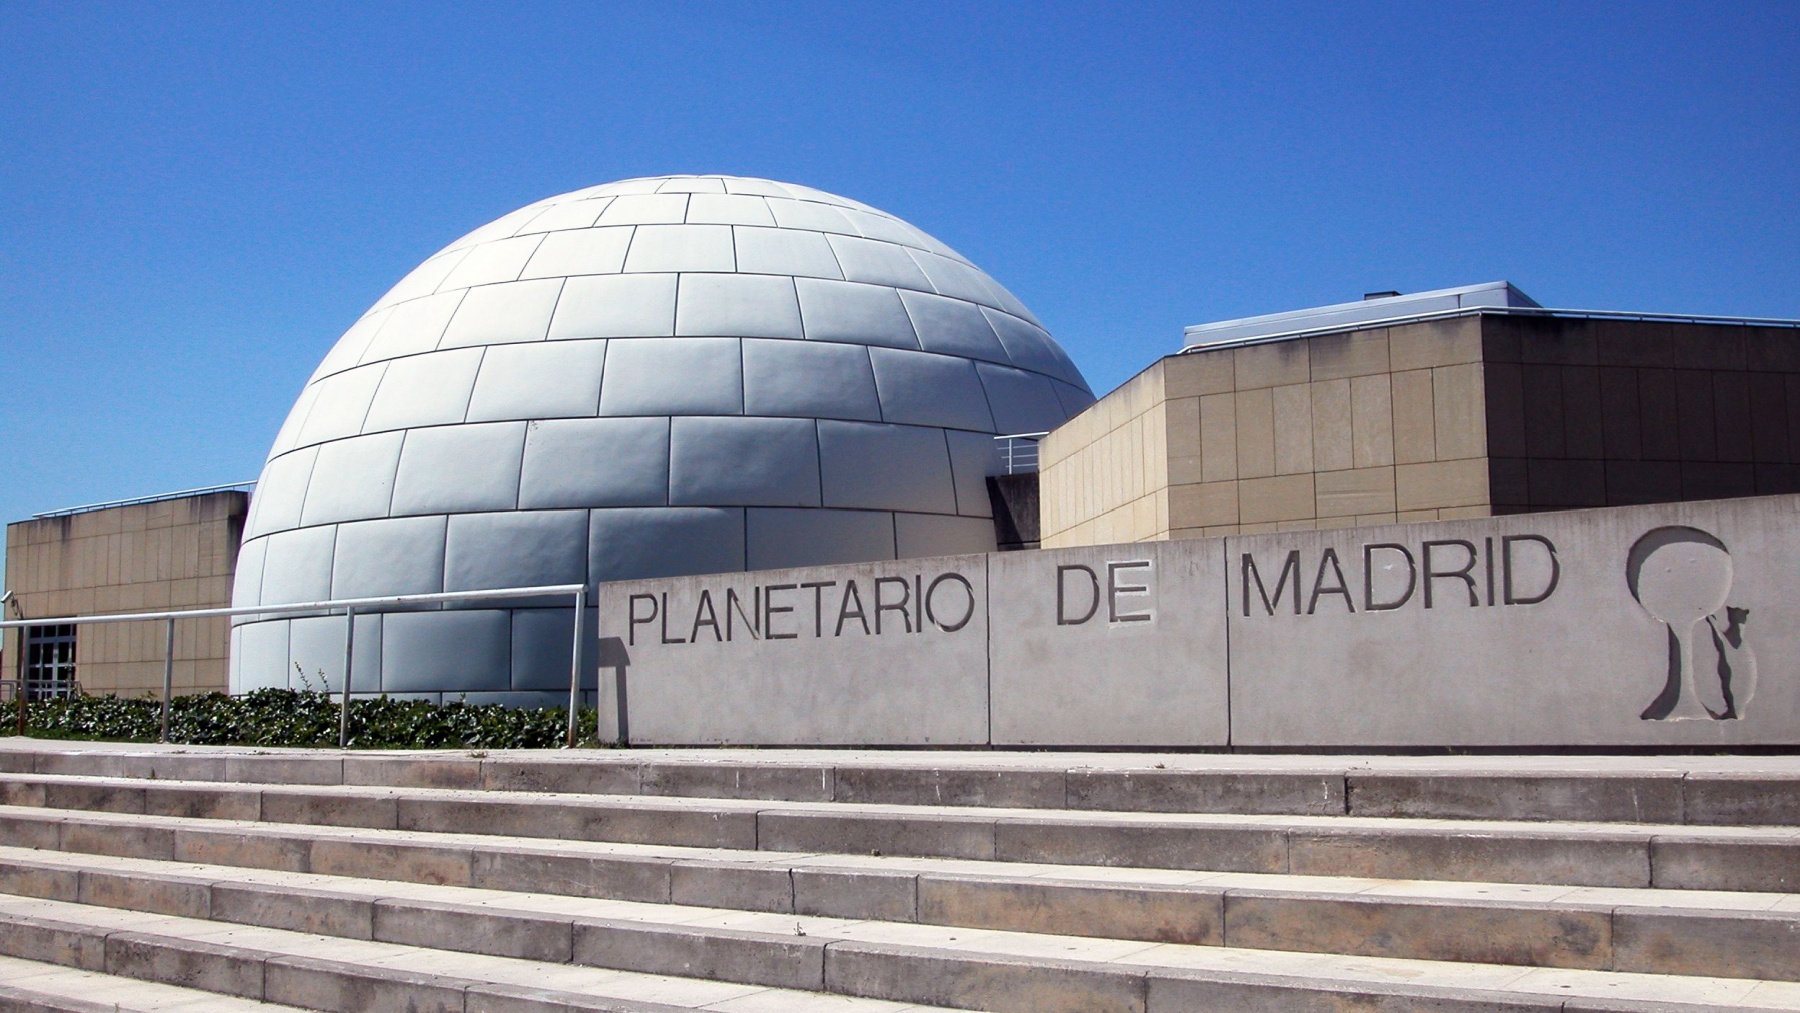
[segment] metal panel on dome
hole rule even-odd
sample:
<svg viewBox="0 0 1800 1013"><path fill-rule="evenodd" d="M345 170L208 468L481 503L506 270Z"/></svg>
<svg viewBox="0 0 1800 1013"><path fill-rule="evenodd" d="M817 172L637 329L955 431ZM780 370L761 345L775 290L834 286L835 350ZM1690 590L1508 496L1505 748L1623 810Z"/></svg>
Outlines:
<svg viewBox="0 0 1800 1013"><path fill-rule="evenodd" d="M586 510L559 510L455 515L449 518L443 580L446 590L462 590L581 583L586 580L588 517Z"/></svg>
<svg viewBox="0 0 1800 1013"><path fill-rule="evenodd" d="M678 287L676 334L686 336L715 336L789 338L802 338L801 322L793 278L785 276L718 274L683 274Z"/></svg>
<svg viewBox="0 0 1800 1013"><path fill-rule="evenodd" d="M771 198L767 202L779 226L784 229L804 230L855 236L859 234L844 215L836 208L816 203L790 199Z"/></svg>
<svg viewBox="0 0 1800 1013"><path fill-rule="evenodd" d="M538 706L556 706L566 700L571 666L571 653L574 633L572 611L565 609L522 609L513 611L511 667L511 688L515 691L537 691L557 694L551 701ZM598 652L588 651L583 658L582 689L591 692L597 687Z"/></svg>
<svg viewBox="0 0 1800 1013"><path fill-rule="evenodd" d="M335 527L327 525L278 533L267 538L260 604L274 604L321 601L330 597Z"/></svg>
<svg viewBox="0 0 1800 1013"><path fill-rule="evenodd" d="M795 282L800 302L806 339L816 341L835 341L913 349L920 347L911 322L897 291L889 287L856 283L797 278Z"/></svg>
<svg viewBox="0 0 1800 1013"><path fill-rule="evenodd" d="M262 597L262 576L268 542L266 538L247 539L239 550L233 580L233 601L245 601L260 602Z"/></svg>
<svg viewBox="0 0 1800 1013"><path fill-rule="evenodd" d="M775 221L765 201L756 196L706 193L697 193L690 197L685 219L688 224L711 224L765 226L775 226Z"/></svg>
<svg viewBox="0 0 1800 1013"><path fill-rule="evenodd" d="M283 623L289 630L287 660L288 686L293 689L324 688L333 692L342 692L345 648L345 622L341 617L332 616L289 620ZM367 614L356 616L353 668L353 693L380 692L381 615Z"/></svg>
<svg viewBox="0 0 1800 1013"><path fill-rule="evenodd" d="M964 301L925 293L904 291L900 294L924 350L1010 364L1011 360L978 305Z"/></svg>
<svg viewBox="0 0 1800 1013"><path fill-rule="evenodd" d="M340 598L440 592L443 588L446 521L443 516L423 516L340 523L334 549L330 597Z"/></svg>
<svg viewBox="0 0 1800 1013"><path fill-rule="evenodd" d="M917 236L906 226L886 216L855 208L845 208L842 212L854 227L865 237L886 242L908 246L915 246L918 242Z"/></svg>
<svg viewBox="0 0 1800 1013"><path fill-rule="evenodd" d="M897 554L900 558L996 552L997 536L993 523L986 519L929 514L896 513L894 517Z"/></svg>
<svg viewBox="0 0 1800 1013"><path fill-rule="evenodd" d="M776 182L763 179L736 177L724 177L722 181L726 192L733 194L742 194L772 197L788 198L792 195L784 186Z"/></svg>
<svg viewBox="0 0 1800 1013"><path fill-rule="evenodd" d="M988 306L996 304L992 290L977 270L963 263L941 255L921 250L912 250L911 255L940 294Z"/></svg>
<svg viewBox="0 0 1800 1013"><path fill-rule="evenodd" d="M993 419L973 362L957 357L872 347L870 355L883 408L884 421L995 432Z"/></svg>
<svg viewBox="0 0 1800 1013"><path fill-rule="evenodd" d="M486 285L470 290L456 310L439 343L439 349L544 340L563 283L560 277Z"/></svg>
<svg viewBox="0 0 1800 1013"><path fill-rule="evenodd" d="M673 335L677 276L673 274L656 275L605 275L567 279L552 320L548 336L552 340L572 338L653 337Z"/></svg>
<svg viewBox="0 0 1800 1013"><path fill-rule="evenodd" d="M624 227L590 228L554 233L546 236L520 275L521 280L600 274L615 274L620 273L635 227Z"/></svg>
<svg viewBox="0 0 1800 1013"><path fill-rule="evenodd" d="M483 353L481 348L467 348L406 357L389 363L363 423L363 432L368 433L422 426L444 425L463 422Z"/></svg>
<svg viewBox="0 0 1800 1013"><path fill-rule="evenodd" d="M520 509L609 506L662 506L668 502L670 420L665 417L630 417L571 420L547 420L533 424L527 433L519 494Z"/></svg>
<svg viewBox="0 0 1800 1013"><path fill-rule="evenodd" d="M289 621L276 621L234 627L232 639L232 692L245 693L264 688L289 689L288 648Z"/></svg>
<svg viewBox="0 0 1800 1013"><path fill-rule="evenodd" d="M437 347L444 331L467 290L457 289L395 305L361 357L361 362L369 363L432 350Z"/></svg>
<svg viewBox="0 0 1800 1013"><path fill-rule="evenodd" d="M439 252L405 276L378 300L373 310L384 310L400 303L422 298L436 292L444 279L469 253L464 247Z"/></svg>
<svg viewBox="0 0 1800 1013"><path fill-rule="evenodd" d="M719 177L697 176L674 176L666 179L657 189L657 193L724 194L723 182Z"/></svg>
<svg viewBox="0 0 1800 1013"><path fill-rule="evenodd" d="M617 340L609 343L600 407L601 415L738 415L742 413L741 355L737 338L674 338L662 340Z"/></svg>
<svg viewBox="0 0 1800 1013"><path fill-rule="evenodd" d="M465 288L515 280L543 239L543 235L528 235L520 237L501 239L479 245L471 249L467 255L444 279L438 288L445 291L458 288Z"/></svg>
<svg viewBox="0 0 1800 1013"><path fill-rule="evenodd" d="M997 428L1008 434L1047 432L1064 422L1067 416L1059 407L1050 379L1038 374L986 363L977 363L976 368L987 394Z"/></svg>
<svg viewBox="0 0 1800 1013"><path fill-rule="evenodd" d="M746 512L746 569L755 570L845 562L877 561L894 559L893 514L883 511L853 511L849 510L752 508Z"/></svg>
<svg viewBox="0 0 1800 1013"><path fill-rule="evenodd" d="M995 309L984 308L983 313L1006 351L1008 357L1014 365L1055 378L1065 378L1064 362L1051 351L1052 342L1048 335L1039 328L1019 318Z"/></svg>
<svg viewBox="0 0 1800 1013"><path fill-rule="evenodd" d="M516 508L526 425L523 421L419 429L408 432L395 479L391 510L393 516L512 509Z"/></svg>
<svg viewBox="0 0 1800 1013"><path fill-rule="evenodd" d="M727 505L819 506L820 498L816 425L811 419L723 418L674 418L670 441L670 503L676 505Z"/></svg>
<svg viewBox="0 0 1800 1013"><path fill-rule="evenodd" d="M456 610L439 612L394 613L384 618L382 653L381 687L383 692L431 692L452 693L510 689L511 613L505 610Z"/></svg>
<svg viewBox="0 0 1800 1013"><path fill-rule="evenodd" d="M335 441L321 447L308 483L301 523L309 525L387 516L396 470L405 433L396 431Z"/></svg>
<svg viewBox="0 0 1800 1013"><path fill-rule="evenodd" d="M596 224L601 226L616 225L677 224L684 221L688 198L686 194L621 194L602 213Z"/></svg>
<svg viewBox="0 0 1800 1013"><path fill-rule="evenodd" d="M946 435L952 464L957 502L957 513L964 516L986 518L992 518L992 502L987 488L986 477L1000 472L1000 462L995 440L988 434L946 430Z"/></svg>
<svg viewBox="0 0 1800 1013"><path fill-rule="evenodd" d="M590 512L589 581L630 580L636 573L675 576L745 570L745 524L743 508L670 508L600 508Z"/></svg>
<svg viewBox="0 0 1800 1013"><path fill-rule="evenodd" d="M823 506L830 507L900 510L954 514L956 510L955 484L943 430L935 428L822 420L818 423Z"/></svg>
<svg viewBox="0 0 1800 1013"><path fill-rule="evenodd" d="M309 381L309 388L321 378L355 366L391 312L391 308L378 308L368 312L346 331L334 345Z"/></svg>
<svg viewBox="0 0 1800 1013"><path fill-rule="evenodd" d="M790 229L739 227L734 229L738 271L742 273L842 279L842 272L824 234Z"/></svg>
<svg viewBox="0 0 1800 1013"><path fill-rule="evenodd" d="M604 338L499 346L488 349L482 359L465 419L470 422L593 416L597 413L606 345Z"/></svg>
<svg viewBox="0 0 1800 1013"><path fill-rule="evenodd" d="M748 339L743 342L744 400L746 415L784 416L880 421L881 409L867 350L863 346L820 342Z"/></svg>
<svg viewBox="0 0 1800 1013"><path fill-rule="evenodd" d="M1052 387L1062 405L1065 417L1072 417L1094 404L1096 399L1090 391L1057 381L1052 381Z"/></svg>
<svg viewBox="0 0 1800 1013"><path fill-rule="evenodd" d="M252 500L243 536L250 539L266 534L299 526L307 486L318 451L316 447L309 447L279 457L267 464L258 485L258 493Z"/></svg>
<svg viewBox="0 0 1800 1013"><path fill-rule="evenodd" d="M730 226L718 225L642 225L637 228L625 261L625 273L690 272L731 272L735 270L735 257Z"/></svg>
<svg viewBox="0 0 1800 1013"><path fill-rule="evenodd" d="M299 445L300 431L315 402L320 391L317 379L327 374L322 370L317 377L304 388L283 423L265 460L265 464Z"/></svg>
<svg viewBox="0 0 1800 1013"><path fill-rule="evenodd" d="M908 254L906 248L889 243L849 236L831 235L828 240L848 280L893 286L898 288L929 292L933 290L930 283L915 261Z"/></svg>
<svg viewBox="0 0 1800 1013"><path fill-rule="evenodd" d="M610 202L610 198L602 197L571 201L550 206L531 219L527 225L519 230L519 236L563 230L586 230L593 226L601 213Z"/></svg>
<svg viewBox="0 0 1800 1013"><path fill-rule="evenodd" d="M361 430L378 387L388 367L388 363L378 363L329 376L317 382L313 388L317 393L305 420L300 426L296 445L303 446L357 435Z"/></svg>

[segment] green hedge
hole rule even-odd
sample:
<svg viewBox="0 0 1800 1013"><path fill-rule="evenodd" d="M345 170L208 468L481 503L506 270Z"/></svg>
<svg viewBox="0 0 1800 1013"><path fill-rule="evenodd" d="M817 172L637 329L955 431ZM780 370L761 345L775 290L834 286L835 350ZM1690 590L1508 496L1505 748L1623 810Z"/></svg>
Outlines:
<svg viewBox="0 0 1800 1013"><path fill-rule="evenodd" d="M353 699L349 719L349 747L370 749L485 748L552 748L565 744L567 709L526 709L455 702L445 704L384 698ZM341 698L317 691L265 689L236 697L215 693L175 697L171 704L169 741L182 744L282 747L337 747ZM160 703L157 699L108 696L82 696L31 703L27 707L26 734L42 738L141 742L157 741L160 728ZM596 745L596 712L584 707L577 714L579 736L583 745ZM0 719L0 735L16 729L16 715L9 710Z"/></svg>

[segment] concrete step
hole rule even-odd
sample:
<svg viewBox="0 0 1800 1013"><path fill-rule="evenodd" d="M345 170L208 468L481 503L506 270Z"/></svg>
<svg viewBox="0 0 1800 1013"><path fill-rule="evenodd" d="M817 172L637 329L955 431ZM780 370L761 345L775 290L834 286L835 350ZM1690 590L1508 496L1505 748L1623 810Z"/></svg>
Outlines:
<svg viewBox="0 0 1800 1013"><path fill-rule="evenodd" d="M1050 864L1567 885L1787 892L1800 888L1800 828L1449 820L1443 819L1174 814L671 798L354 786L281 786L33 774L0 774L0 802L10 806L540 838L656 844L758 851L938 857Z"/></svg>
<svg viewBox="0 0 1800 1013"><path fill-rule="evenodd" d="M301 1013L296 1007L283 1006L161 983L111 975L91 970L0 956L0 1013Z"/></svg>
<svg viewBox="0 0 1800 1013"><path fill-rule="evenodd" d="M1460 757L1021 753L982 751L767 750L657 750L358 752L74 743L0 737L0 771L195 781L414 787L823 802L1155 812L1185 812L1723 825L1800 825L1800 756L1498 756Z"/></svg>
<svg viewBox="0 0 1800 1013"><path fill-rule="evenodd" d="M5 954L319 1010L562 1011L572 1009L692 1008L783 1011L884 1009L906 1004L1025 1013L1171 1013L1199 1010L1427 1009L1460 1013L1650 1010L1800 1010L1800 984L1740 979L1484 965L1166 944L1110 942L1058 936L734 913L651 928L605 906L560 913L536 934L508 935L484 925L504 912L432 908L426 918L393 918L390 936L459 925L463 940L567 959L543 959L441 950L406 942L350 938L49 900L0 897L0 948ZM680 977L615 968L643 964L681 967ZM802 987L771 994L770 979Z"/></svg>
<svg viewBox="0 0 1800 1013"><path fill-rule="evenodd" d="M811 903L753 911L733 903L728 877L717 877L705 902L575 897L521 884L508 889L374 878L369 873L332 875L0 847L0 893L482 952L490 945L550 947L500 955L563 959L572 912L667 935L676 926L728 922L735 914L813 934L844 922L888 922L1112 939L1479 963L1800 980L1800 899L1789 895L1527 887L1224 874L1178 884L1139 872L1045 868L1012 877L954 862L912 875L917 895L910 911L890 916L891 903L871 902L854 873L824 864L800 868L822 878ZM755 869L763 879L794 869Z"/></svg>
<svg viewBox="0 0 1800 1013"><path fill-rule="evenodd" d="M224 924L208 920L52 901L0 896L0 952L43 963L104 972L113 977L177 983L184 989L337 1013L395 1010L423 1013L567 1013L578 1010L641 1013L711 1010L734 1013L923 1013L933 1007L689 977L626 972L589 966L500 957L312 933Z"/></svg>

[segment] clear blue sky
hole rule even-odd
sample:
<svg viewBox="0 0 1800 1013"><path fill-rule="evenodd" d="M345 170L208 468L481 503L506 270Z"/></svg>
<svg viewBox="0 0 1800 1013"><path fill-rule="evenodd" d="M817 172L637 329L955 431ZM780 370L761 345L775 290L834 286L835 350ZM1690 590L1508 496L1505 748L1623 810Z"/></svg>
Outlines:
<svg viewBox="0 0 1800 1013"><path fill-rule="evenodd" d="M404 272L460 233L542 196L627 176L718 171L802 182L872 203L937 234L1014 290L1061 340L1101 392L1179 346L1182 325L1355 298L1372 289L1412 290L1508 278L1547 305L1800 318L1800 3L1166 5L324 4L0 3L0 520L73 504L254 477L292 398L336 336Z"/></svg>

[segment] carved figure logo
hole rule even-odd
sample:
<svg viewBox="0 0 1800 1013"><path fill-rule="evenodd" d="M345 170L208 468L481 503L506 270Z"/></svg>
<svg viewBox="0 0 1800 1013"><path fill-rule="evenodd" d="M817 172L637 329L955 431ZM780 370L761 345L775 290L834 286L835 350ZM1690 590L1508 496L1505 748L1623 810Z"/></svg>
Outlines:
<svg viewBox="0 0 1800 1013"><path fill-rule="evenodd" d="M1668 665L1665 687L1640 715L1645 720L1731 720L1740 718L1755 689L1757 659L1743 638L1750 610L1726 604L1733 580L1733 559L1720 539L1695 527L1669 526L1652 530L1635 542L1628 555L1627 580L1632 594L1644 610L1668 630Z"/></svg>

